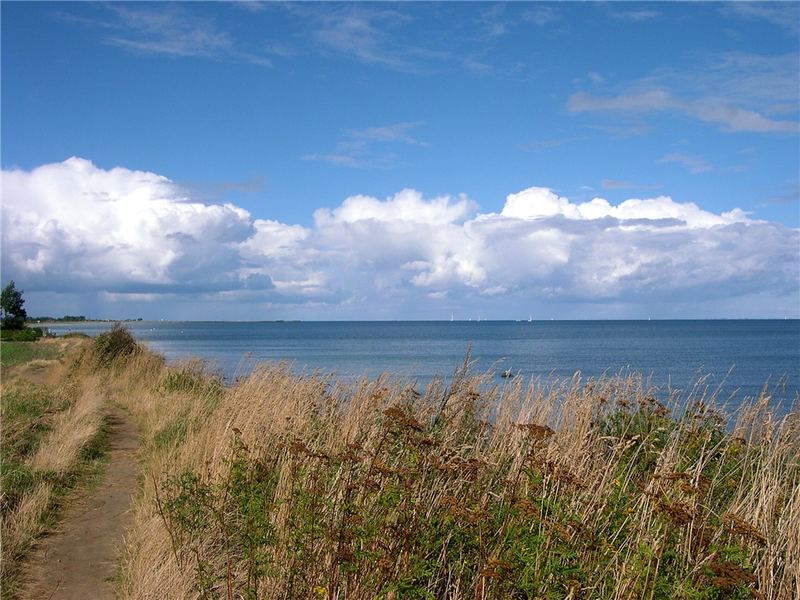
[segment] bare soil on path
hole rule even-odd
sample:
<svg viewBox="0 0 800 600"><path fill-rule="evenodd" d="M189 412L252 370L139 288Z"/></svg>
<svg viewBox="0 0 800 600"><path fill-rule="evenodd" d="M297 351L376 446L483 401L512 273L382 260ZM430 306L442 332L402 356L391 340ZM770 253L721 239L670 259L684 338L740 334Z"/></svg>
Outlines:
<svg viewBox="0 0 800 600"><path fill-rule="evenodd" d="M114 598L113 578L115 574L117 555L132 517L130 509L137 486L137 470L136 453L138 446L138 433L129 416L119 408L110 408L108 421L109 457L101 482L82 499L66 509L57 531L39 543L27 565L21 597L26 599L47 600L86 600Z"/></svg>

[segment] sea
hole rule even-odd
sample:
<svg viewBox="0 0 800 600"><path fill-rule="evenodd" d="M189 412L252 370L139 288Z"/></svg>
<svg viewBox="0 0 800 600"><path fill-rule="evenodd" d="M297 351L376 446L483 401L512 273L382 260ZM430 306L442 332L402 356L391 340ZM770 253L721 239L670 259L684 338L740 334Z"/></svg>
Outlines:
<svg viewBox="0 0 800 600"><path fill-rule="evenodd" d="M662 390L689 390L699 382L709 389L720 388L722 398L757 397L766 387L775 401L789 407L800 399L800 320L496 321L483 321L298 322L254 322L140 321L124 323L136 338L171 361L201 357L228 380L245 374L261 361L288 361L297 372L324 371L343 379L372 378L386 372L422 387L436 377L448 378L462 363L469 350L476 371L492 371L500 384L519 378L565 378L580 373L582 379L638 372ZM83 332L93 336L111 328L110 322L48 324L52 333Z"/></svg>

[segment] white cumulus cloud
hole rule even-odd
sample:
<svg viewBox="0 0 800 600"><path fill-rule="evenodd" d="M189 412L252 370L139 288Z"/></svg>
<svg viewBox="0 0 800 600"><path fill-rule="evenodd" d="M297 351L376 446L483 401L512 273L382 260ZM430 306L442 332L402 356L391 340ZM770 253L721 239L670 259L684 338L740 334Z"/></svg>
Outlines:
<svg viewBox="0 0 800 600"><path fill-rule="evenodd" d="M122 168L102 169L83 159L74 158L32 169L2 171L2 266L4 279L14 278L23 290L44 293L93 293L101 300L153 301L163 295L189 297L204 301L318 307L322 315L335 317L337 307L364 318L414 313L422 305L493 307L509 302L596 303L702 302L756 295L797 299L800 232L780 224L758 220L738 209L718 213L666 196L628 199L615 205L600 197L577 204L547 187L533 187L508 195L500 212L482 212L466 195L428 198L416 190L406 189L384 199L359 194L345 199L338 206L318 209L309 227L252 216L240 206L194 202L183 189L161 175Z"/></svg>
<svg viewBox="0 0 800 600"><path fill-rule="evenodd" d="M318 227L324 227L334 223L352 223L371 220L388 223L393 222L419 223L435 225L442 225L463 219L477 206L462 194L454 203L448 196L425 200L420 192L410 189L405 189L384 201L371 197L362 195L349 197L338 207L332 210L320 209L314 213Z"/></svg>
<svg viewBox="0 0 800 600"><path fill-rule="evenodd" d="M33 289L93 289L120 292L144 292L154 290L210 290L237 287L241 284L236 273L239 262L238 244L252 235L253 225L248 212L231 204L208 205L190 201L173 182L156 174L119 168L104 170L83 159L73 157L61 163L44 165L29 172L19 170L3 171L3 271L26 281Z"/></svg>

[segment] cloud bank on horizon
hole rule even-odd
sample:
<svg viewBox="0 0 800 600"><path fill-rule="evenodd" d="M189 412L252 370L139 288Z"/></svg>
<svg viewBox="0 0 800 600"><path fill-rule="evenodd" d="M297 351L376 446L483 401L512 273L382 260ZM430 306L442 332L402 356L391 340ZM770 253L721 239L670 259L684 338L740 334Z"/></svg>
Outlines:
<svg viewBox="0 0 800 600"><path fill-rule="evenodd" d="M233 203L214 204L193 200L183 188L162 175L118 167L105 170L84 159L75 157L29 170L2 170L2 268L4 280L14 279L27 293L100 298L106 307L118 302L150 304L148 316L156 316L159 298L182 299L195 308L185 318L210 317L219 306L244 307L234 318L269 318L273 316L388 318L442 316L461 306L495 317L508 307L576 305L595 307L587 316L603 316L603 307L616 304L641 308L664 302L676 304L689 313L708 303L738 307L736 316L762 316L799 305L800 231L779 223L757 220L738 208L718 213L664 196L628 199L615 205L600 197L577 204L546 187L531 187L508 195L500 212L481 212L476 203L464 195L427 198L418 190L404 189L384 200L361 194L345 198L337 207L316 209L310 227L259 218Z"/></svg>

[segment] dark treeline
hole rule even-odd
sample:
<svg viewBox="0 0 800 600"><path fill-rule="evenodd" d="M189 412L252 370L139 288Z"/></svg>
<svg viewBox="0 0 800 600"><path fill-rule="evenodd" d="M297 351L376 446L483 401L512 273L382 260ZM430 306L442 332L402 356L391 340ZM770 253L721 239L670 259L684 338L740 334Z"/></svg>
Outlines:
<svg viewBox="0 0 800 600"><path fill-rule="evenodd" d="M62 317L40 316L36 317L31 317L26 320L29 322L38 322L42 321L55 322L82 322L87 320L86 316L80 315L65 315Z"/></svg>

